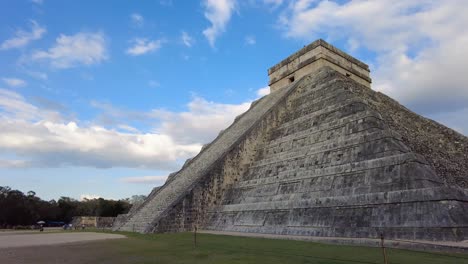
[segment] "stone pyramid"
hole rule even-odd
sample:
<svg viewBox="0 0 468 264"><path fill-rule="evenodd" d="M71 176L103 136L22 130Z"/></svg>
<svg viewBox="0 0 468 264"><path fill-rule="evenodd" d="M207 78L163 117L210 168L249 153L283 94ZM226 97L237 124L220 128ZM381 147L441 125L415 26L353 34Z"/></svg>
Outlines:
<svg viewBox="0 0 468 264"><path fill-rule="evenodd" d="M468 179L468 138L433 121L417 115L383 94L370 89L369 69L367 65L348 55L322 40L318 40L300 50L269 70L271 93L253 103L248 111L239 117L211 143L203 148L198 155L186 163L180 171L172 174L161 188L153 190L144 203L117 220L113 229L140 232L175 232L197 229L289 235L343 237L378 237L382 232L388 238L460 241L468 238Z"/></svg>

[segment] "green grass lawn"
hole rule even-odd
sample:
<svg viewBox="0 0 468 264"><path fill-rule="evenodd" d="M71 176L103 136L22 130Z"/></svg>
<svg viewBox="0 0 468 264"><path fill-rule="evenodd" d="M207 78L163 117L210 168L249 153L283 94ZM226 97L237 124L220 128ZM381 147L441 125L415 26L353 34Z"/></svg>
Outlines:
<svg viewBox="0 0 468 264"><path fill-rule="evenodd" d="M161 234L144 235L132 233L121 233L128 236L128 239L112 240L104 242L100 242L103 252L116 252L110 256L106 256L107 261L111 256L113 263L221 263L225 264L232 263L265 263L269 264L282 263L319 263L323 264L340 263L383 263L382 250L378 248L331 245L309 242L225 236L205 234L197 234L197 247L193 248L193 233ZM419 263L423 264L468 263L468 255L423 252L395 249L387 249L389 263Z"/></svg>

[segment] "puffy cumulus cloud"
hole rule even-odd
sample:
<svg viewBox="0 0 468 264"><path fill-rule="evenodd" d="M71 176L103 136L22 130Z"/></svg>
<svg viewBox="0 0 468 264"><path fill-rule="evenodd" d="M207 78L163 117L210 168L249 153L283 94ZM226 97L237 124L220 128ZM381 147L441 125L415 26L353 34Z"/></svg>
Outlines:
<svg viewBox="0 0 468 264"><path fill-rule="evenodd" d="M0 165L4 167L48 167L71 166L85 166L101 168L114 167L144 167L170 170L176 168L179 159L185 159L194 155L200 150L202 144L183 144L177 143L168 134L144 133L136 131L126 133L96 125L82 125L77 121L65 121L59 112L43 109L33 105L17 93L1 89L0 94L0 153L15 155L15 160L1 160Z"/></svg>
<svg viewBox="0 0 468 264"><path fill-rule="evenodd" d="M92 33L80 32L74 35L61 35L57 38L54 46L45 51L40 50L36 51L32 54L32 60L49 62L52 67L62 69L74 67L81 65L90 65L99 63L107 59L108 57L107 53L106 40L102 33Z"/></svg>
<svg viewBox="0 0 468 264"><path fill-rule="evenodd" d="M108 104L93 102L93 106L103 112L103 118L98 118L94 121L79 121L63 116L63 106L46 99L38 98L35 105L16 92L0 89L0 153L5 157L15 157L11 159L0 158L0 167L16 168L21 167L45 167L80 166L102 168L116 167L149 168L169 171L178 168L182 160L192 157L200 151L202 144L212 141L221 129L228 127L233 121L235 117L248 109L251 102L239 104L222 104L208 101L202 98L196 97L187 105L188 111L174 112L156 109L145 112L123 110ZM153 125L149 132L133 127L130 122ZM133 178L133 182L145 180Z"/></svg>
<svg viewBox="0 0 468 264"><path fill-rule="evenodd" d="M203 5L205 9L204 15L207 20L211 23L211 26L205 29L203 33L212 47L214 47L216 39L220 34L224 32L227 24L231 18L233 12L236 6L236 0L204 0Z"/></svg>
<svg viewBox="0 0 468 264"><path fill-rule="evenodd" d="M199 97L195 97L188 105L188 111L184 112L170 112L162 110L153 110L151 114L152 116L162 120L161 125L156 129L164 134L171 135L178 143L187 144L196 142L201 143L207 143L214 139L221 130L227 128L233 121L236 116L241 114L249 109L250 102L239 104L222 104L209 101Z"/></svg>
<svg viewBox="0 0 468 264"><path fill-rule="evenodd" d="M159 184L164 183L167 178L167 176L139 176L135 177L129 177L121 178L120 181L125 183L140 184Z"/></svg>
<svg viewBox="0 0 468 264"><path fill-rule="evenodd" d="M97 102L92 102L93 107L101 110L102 114L97 117L97 122L105 126L116 126L128 131L125 127L120 125L123 122L128 124L133 123L137 126L142 126L153 125L153 130L164 135L169 135L176 143L187 144L196 144L201 145L212 141L222 129L227 128L237 116L248 110L251 101L238 104L225 104L208 101L199 97L194 97L187 105L187 111L177 112L160 109L155 109L145 112L132 111L127 109L121 109L107 103Z"/></svg>
<svg viewBox="0 0 468 264"><path fill-rule="evenodd" d="M412 108L423 113L433 113L443 111L454 111L468 106L468 76L465 71L468 67L468 52L462 47L468 47L468 30L465 36L454 38L452 42L439 44L419 51L416 57L411 57L407 54L399 54L395 55L391 54L382 55L379 59L379 64L375 74L375 83L374 88L398 99Z"/></svg>
<svg viewBox="0 0 468 264"><path fill-rule="evenodd" d="M27 85L27 82L21 79L15 78L2 78L2 81L6 84L11 87L22 87Z"/></svg>
<svg viewBox="0 0 468 264"><path fill-rule="evenodd" d="M152 52L161 48L162 44L162 40L151 40L144 38L139 38L132 40L133 46L129 47L126 51L126 53L133 56L137 56Z"/></svg>
<svg viewBox="0 0 468 264"><path fill-rule="evenodd" d="M468 75L464 73L468 67L468 32L468 2L463 0L449 0L445 1L423 0L394 1L390 0L370 1L349 1L343 2L331 1L299 0L290 3L280 16L279 21L287 37L308 40L312 40L324 35L331 41L343 41L348 44L348 49L357 52L364 51L376 54L376 59L370 62L373 67L373 89L382 91L420 113L427 114L446 112L455 113L468 105Z"/></svg>
<svg viewBox="0 0 468 264"><path fill-rule="evenodd" d="M257 96L262 97L266 95L270 94L270 87L268 86L261 88L257 90Z"/></svg>
<svg viewBox="0 0 468 264"><path fill-rule="evenodd" d="M29 31L25 31L20 29L16 31L15 36L12 38L6 40L0 44L0 50L6 50L15 48L19 48L25 46L31 42L32 41L40 39L46 32L47 31L45 27L40 26L36 21L32 20L30 21L31 25L31 30Z"/></svg>
<svg viewBox="0 0 468 264"><path fill-rule="evenodd" d="M0 137L0 145L4 151L13 151L17 156L29 157L31 166L38 166L55 167L67 165L76 166L91 166L99 168L120 167L142 167L166 169L174 169L177 159L192 156L199 151L201 145L193 144L180 145L175 143L168 135L150 134L136 134L122 133L96 126L86 127L81 127L76 123L72 122L66 123L55 123L47 121L32 123L4 120L0 126L2 130Z"/></svg>
<svg viewBox="0 0 468 264"><path fill-rule="evenodd" d="M74 122L62 123L56 123L48 121L40 121L36 123L14 120L2 120L0 138L0 144L2 151L15 153L18 157L24 157L29 160L29 166L48 167L71 166L88 166L100 168L119 167L139 167L156 168L169 170L176 168L177 160L192 156L200 150L200 144L176 144L170 136L166 135L147 133L123 133L97 126L83 127Z"/></svg>

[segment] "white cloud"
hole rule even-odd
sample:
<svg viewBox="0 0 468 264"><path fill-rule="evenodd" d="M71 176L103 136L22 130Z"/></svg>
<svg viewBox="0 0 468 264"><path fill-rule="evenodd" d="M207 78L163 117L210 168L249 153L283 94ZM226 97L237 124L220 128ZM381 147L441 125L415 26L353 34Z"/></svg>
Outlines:
<svg viewBox="0 0 468 264"><path fill-rule="evenodd" d="M270 94L270 87L268 86L261 88L258 90L257 91L257 96L262 97L266 95Z"/></svg>
<svg viewBox="0 0 468 264"><path fill-rule="evenodd" d="M134 13L130 15L131 20L134 25L138 27L139 27L143 26L144 22L144 18L141 14L135 13Z"/></svg>
<svg viewBox="0 0 468 264"><path fill-rule="evenodd" d="M203 4L205 8L205 13L204 11L205 18L209 20L211 24L211 26L205 29L203 33L213 48L216 40L219 35L225 31L226 25L229 21L235 8L236 4L236 0L204 0Z"/></svg>
<svg viewBox="0 0 468 264"><path fill-rule="evenodd" d="M41 118L39 111L38 113L38 108L30 104L25 101L24 97L17 93L4 89L0 89L0 108L1 112L0 118L5 118L9 117L12 119L37 119Z"/></svg>
<svg viewBox="0 0 468 264"><path fill-rule="evenodd" d="M236 116L241 114L249 108L251 102L247 102L240 104L222 104L208 101L202 98L196 97L188 104L188 111L184 112L171 112L160 110L153 110L152 116L161 119L163 123L156 129L164 134L169 135L177 142L187 144L196 142L200 144L211 142L221 130L226 129L233 121Z"/></svg>
<svg viewBox="0 0 468 264"><path fill-rule="evenodd" d="M197 153L201 148L201 144L178 144L167 134L135 132L126 133L85 122L83 126L79 121L69 121L64 119L59 112L40 108L26 101L24 97L14 92L0 89L0 152L12 154L23 159L22 166L35 167L84 166L101 168L114 167L142 167L168 169L176 169L178 160L190 157ZM14 161L17 167L19 161ZM13 161L4 161L5 164Z"/></svg>
<svg viewBox="0 0 468 264"><path fill-rule="evenodd" d="M254 45L256 44L256 40L255 36L254 36L248 35L250 36L246 36L245 39L245 44L248 45Z"/></svg>
<svg viewBox="0 0 468 264"><path fill-rule="evenodd" d="M88 194L81 194L79 200L81 201L88 200L92 200L102 198L100 195Z"/></svg>
<svg viewBox="0 0 468 264"><path fill-rule="evenodd" d="M194 98L188 105L188 111L182 112L173 112L156 109L146 112L139 112L123 110L104 104L94 103L95 106L107 115L107 125L103 125L96 122L74 120L62 115L63 110L58 107L49 107L51 102L35 105L16 92L0 89L0 154L5 154L16 158L9 160L0 160L0 167L47 167L80 166L101 168L118 167L141 168L150 168L162 170L172 170L177 169L181 161L193 156L199 152L203 143L211 142L221 129L225 129L235 119L233 118L248 109L250 102L237 105L215 103L207 101L201 98ZM132 121L155 125L151 128L141 129L132 125Z"/></svg>
<svg viewBox="0 0 468 264"><path fill-rule="evenodd" d="M41 27L36 21L32 20L30 21L31 25L31 31L29 32L22 30L17 30L14 37L10 39L5 40L0 46L0 50L6 50L14 48L19 48L25 46L32 41L40 39L46 33L46 29L45 27Z"/></svg>
<svg viewBox="0 0 468 264"><path fill-rule="evenodd" d="M89 33L81 32L74 35L61 35L57 38L54 46L45 51L35 51L32 56L32 60L45 61L49 62L52 67L62 69L74 67L81 65L90 65L100 63L108 58L107 53L105 36L101 33Z"/></svg>
<svg viewBox="0 0 468 264"><path fill-rule="evenodd" d="M287 37L301 39L310 41L322 36L332 42L342 41L347 44L350 50L357 54L361 51L369 51L376 54L376 59L368 63L372 64L373 89L382 91L418 112L424 114L429 114L446 112L457 113L468 106L468 76L465 72L468 67L468 32L468 2L460 0L434 1L430 0L418 0L396 1L389 0L373 1L351 1L345 2L300 0L292 3L282 14L279 21Z"/></svg>
<svg viewBox="0 0 468 264"><path fill-rule="evenodd" d="M123 124L121 124L117 126L117 128L126 132L129 132L137 133L141 132L137 129L131 126Z"/></svg>
<svg viewBox="0 0 468 264"><path fill-rule="evenodd" d="M27 82L21 79L15 78L2 78L3 82L7 84L8 86L13 87L22 87L27 85Z"/></svg>
<svg viewBox="0 0 468 264"><path fill-rule="evenodd" d="M43 4L43 0L31 0L32 3L40 5Z"/></svg>
<svg viewBox="0 0 468 264"><path fill-rule="evenodd" d="M181 40L184 45L188 47L192 47L192 46L194 42L194 40L187 32L183 31L182 30L181 36Z"/></svg>
<svg viewBox="0 0 468 264"><path fill-rule="evenodd" d="M175 169L178 159L183 159L194 155L201 149L199 144L176 144L170 136L150 133L124 133L98 126L82 126L74 122L62 123L42 120L36 123L26 122L22 120L11 120L3 119L1 124L2 130L0 134L0 145L3 151L13 152L18 156L28 158L30 166L43 167L78 166L84 166L101 168L118 167L138 167L168 169Z"/></svg>
<svg viewBox="0 0 468 264"><path fill-rule="evenodd" d="M187 105L187 111L180 112L176 112L160 109L156 109L146 112L138 112L120 109L116 108L109 104L96 102L92 102L94 107L103 111L103 115L99 118L104 124L109 125L119 124L123 122L128 123L135 122L139 122L143 124L153 124L154 130L163 135L167 135L178 144L195 144L200 145L210 142L216 137L220 130L227 128L233 121L235 117L246 111L250 107L251 101L238 104L225 104L208 101L199 97L194 97Z"/></svg>
<svg viewBox="0 0 468 264"><path fill-rule="evenodd" d="M137 177L128 177L122 178L119 180L125 183L142 184L159 184L164 183L167 178L167 176L139 176Z"/></svg>
<svg viewBox="0 0 468 264"><path fill-rule="evenodd" d="M127 49L126 53L133 56L137 56L152 52L161 48L162 42L162 40L151 40L143 38L138 38L133 40L132 39L133 46Z"/></svg>

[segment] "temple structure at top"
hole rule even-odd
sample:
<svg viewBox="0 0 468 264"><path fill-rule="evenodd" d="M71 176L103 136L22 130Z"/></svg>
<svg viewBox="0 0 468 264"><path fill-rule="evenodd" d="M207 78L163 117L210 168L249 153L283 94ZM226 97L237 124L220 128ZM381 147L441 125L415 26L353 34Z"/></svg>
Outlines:
<svg viewBox="0 0 468 264"><path fill-rule="evenodd" d="M274 66L268 70L269 80L269 85L272 93L273 92L292 83L324 66L328 66L362 84L370 88L371 86L370 70L368 65L349 55L324 41L325 40L319 39L306 46Z"/></svg>

